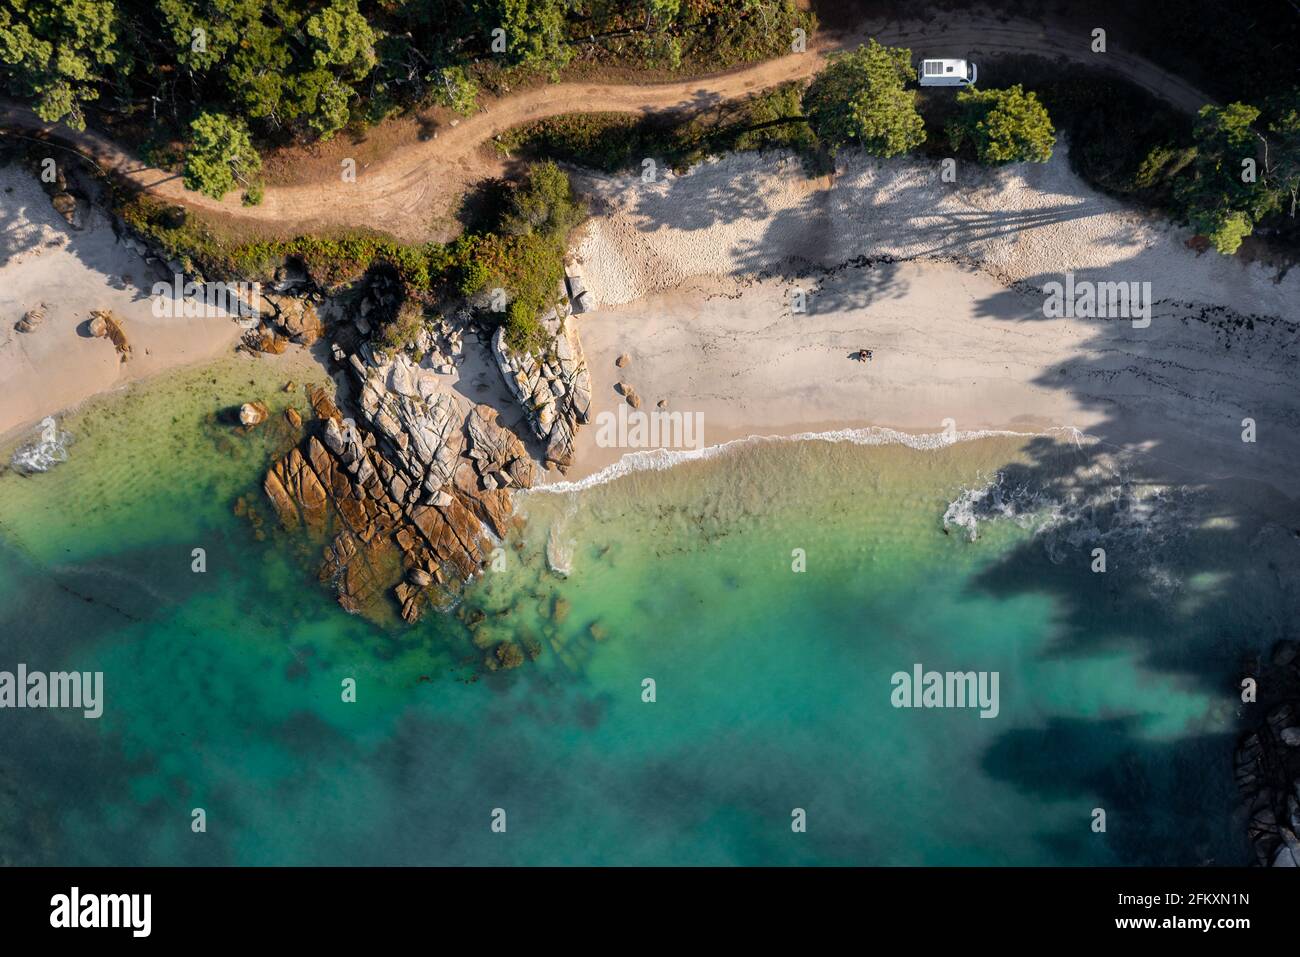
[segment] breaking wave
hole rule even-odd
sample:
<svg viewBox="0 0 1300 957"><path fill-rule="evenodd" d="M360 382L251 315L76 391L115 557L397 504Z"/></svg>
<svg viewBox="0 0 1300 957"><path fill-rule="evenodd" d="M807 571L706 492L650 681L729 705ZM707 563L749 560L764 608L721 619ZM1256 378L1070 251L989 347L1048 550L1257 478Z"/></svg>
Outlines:
<svg viewBox="0 0 1300 957"><path fill-rule="evenodd" d="M1204 490L1190 486L1143 483L1129 479L1117 455L1079 455L1072 469L1067 449L1055 467L1044 474L1020 473L1010 468L960 492L948 505L942 517L944 529L960 528L970 542L977 541L983 523L1009 521L1031 532L1054 565L1078 559L1080 552L1102 547L1108 554L1120 552L1131 562L1141 565L1154 593L1170 593L1182 586L1175 568L1189 528L1185 516Z"/></svg>
<svg viewBox="0 0 1300 957"><path fill-rule="evenodd" d="M947 431L932 433L910 433L882 427L867 427L821 432L807 432L788 435L753 435L698 449L656 449L624 453L618 461L580 480L555 482L533 487L527 493L561 493L578 492L614 481L624 476L645 471L661 471L688 462L708 460L741 446L765 442L796 442L805 441L842 442L865 446L898 444L916 450L933 450L946 448L959 443L994 437L1016 437L1031 438L1062 433L1076 440L1082 434L1074 429L1053 429L1046 432L1023 432L1004 430Z"/></svg>
<svg viewBox="0 0 1300 957"><path fill-rule="evenodd" d="M73 441L71 434L60 430L54 417L47 417L41 421L40 435L36 441L18 448L11 457L11 467L23 474L34 474L48 471L55 465L68 460L68 447Z"/></svg>

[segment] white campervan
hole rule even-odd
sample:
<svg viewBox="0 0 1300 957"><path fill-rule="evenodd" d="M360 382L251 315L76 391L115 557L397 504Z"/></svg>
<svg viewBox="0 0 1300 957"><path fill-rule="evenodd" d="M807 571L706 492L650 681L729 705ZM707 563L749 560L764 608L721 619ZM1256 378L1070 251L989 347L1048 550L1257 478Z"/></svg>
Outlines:
<svg viewBox="0 0 1300 957"><path fill-rule="evenodd" d="M960 59L926 59L921 62L919 73L919 86L967 86L975 84L977 77L977 69L975 63Z"/></svg>

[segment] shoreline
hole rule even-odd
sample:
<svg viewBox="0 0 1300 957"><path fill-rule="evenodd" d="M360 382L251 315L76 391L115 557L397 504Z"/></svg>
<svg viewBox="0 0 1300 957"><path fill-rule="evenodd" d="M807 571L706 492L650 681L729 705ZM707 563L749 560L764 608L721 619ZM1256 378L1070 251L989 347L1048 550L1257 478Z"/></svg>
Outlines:
<svg viewBox="0 0 1300 957"><path fill-rule="evenodd" d="M171 371L194 367L232 354L244 331L233 318L223 315L196 317L155 317L148 290L161 270L118 241L108 217L99 208L87 207L81 229L74 229L58 215L33 175L13 164L0 169L0 195L4 195L6 216L0 235L0 378L7 386L0 400L0 445L10 446L35 428L44 417L70 414L92 399ZM86 328L91 310L109 310L120 318L133 353L128 361L122 363L112 342L90 336ZM27 311L43 307L45 320L31 332L16 331L15 324Z"/></svg>
<svg viewBox="0 0 1300 957"><path fill-rule="evenodd" d="M804 179L783 156L743 155L712 161L655 188L653 199L638 185L593 179L601 208L573 250L598 305L576 318L592 383L590 418L575 437L575 464L563 475L545 473L542 484L579 483L609 468L635 447L602 447L598 422L624 405L623 384L640 396L640 412L699 415L707 448L741 439L877 428L905 433L1078 430L1118 448L1146 448L1151 472L1252 479L1283 487L1300 452L1300 438L1276 427L1298 413L1286 386L1295 356L1287 295L1300 276L1274 279L1258 266L1203 258L1185 247L1183 232L1166 223L1146 221L1077 180L1064 151L1044 168L993 172L957 191L938 187L918 165L851 159L833 182ZM102 213L92 212L82 232L66 227L32 176L11 166L2 175L18 188L0 279L12 278L0 300L18 315L43 288L50 318L35 333L10 332L0 345L0 375L12 386L0 404L0 443L11 444L48 414L65 413L128 384L216 359L237 342L243 329L229 318L157 320L131 274L147 275L151 266L116 239ZM1100 276L1154 276L1160 284L1149 329L1126 321L1046 317L1041 286L1060 272ZM473 348L443 387L499 409L503 423L518 427L523 416L491 364ZM76 333L82 301L121 310L137 354L120 365L109 343ZM943 254L932 247L929 225L955 205L981 211L973 224L960 220L943 234ZM987 230L988 213L1005 205L1014 212L1045 207L1012 232ZM748 182L750 203L728 212L718 184ZM1240 422L1253 416L1270 437L1242 453ZM849 358L860 347L875 352L868 364ZM1264 312L1243 317L1219 302Z"/></svg>
<svg viewBox="0 0 1300 957"><path fill-rule="evenodd" d="M566 494L609 483L636 472L665 470L687 462L709 460L751 444L807 442L849 443L864 446L900 445L916 451L932 451L989 438L1023 438L1027 440L1042 437L1089 437L1062 427L1050 427L1038 432L1007 429L984 429L948 434L942 432L909 432L886 426L826 422L803 431L763 432L742 428L725 435L713 443L694 448L674 448L660 447L618 452L617 457L609 460L610 449L600 460L601 464L588 469L571 469L569 476L540 483L520 493L526 496L533 493Z"/></svg>
<svg viewBox="0 0 1300 957"><path fill-rule="evenodd" d="M620 382L633 388L642 410L701 414L707 446L749 435L781 435L873 426L906 432L1077 429L1113 446L1143 452L1144 471L1173 480L1242 478L1286 488L1300 454L1300 439L1290 427L1300 409L1289 383L1295 361L1300 277L1191 249L1189 230L1139 212L1089 187L1071 169L1065 143L1048 164L964 172L960 188L942 183L927 164L846 155L834 179L807 179L788 155L742 154L704 162L685 174L647 185L596 174L584 176L598 210L573 252L597 307L578 317L593 388L591 420L577 435L577 462L564 479L579 482L633 450L600 448L593 425L624 402ZM1043 291L1069 273L1081 280L1146 283L1149 321L1049 316ZM1246 420L1269 432L1268 440L1242 441ZM875 353L869 364L848 358L861 347Z"/></svg>

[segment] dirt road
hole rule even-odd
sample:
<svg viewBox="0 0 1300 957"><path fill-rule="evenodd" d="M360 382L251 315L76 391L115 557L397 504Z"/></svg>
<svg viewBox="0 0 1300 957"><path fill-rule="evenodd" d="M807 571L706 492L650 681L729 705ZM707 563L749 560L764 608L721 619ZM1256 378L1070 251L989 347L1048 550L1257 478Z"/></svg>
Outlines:
<svg viewBox="0 0 1300 957"><path fill-rule="evenodd" d="M149 167L101 135L42 122L32 111L14 104L0 104L0 126L18 130L39 131L92 157L95 161L160 198L285 235L328 229L368 227L408 240L446 239L457 231L454 212L467 187L485 178L501 175L506 162L483 147L491 138L519 124L562 113L601 111L644 112L687 109L749 94L790 80L805 79L819 70L829 52L855 46L871 35L887 44L909 46L917 56L979 56L996 53L1034 54L1111 69L1184 110L1195 111L1210 98L1147 61L1117 49L1105 54L1092 53L1087 31L1022 20L965 14L932 22L871 23L852 34L822 35L804 51L731 72L682 82L646 85L553 84L485 103L482 111L455 124L439 127L434 138L413 143L385 159L359 170L355 182L344 182L342 176L304 185L268 187L260 207L242 207L238 192L218 201L186 190L178 175ZM981 76L990 86L998 83L986 70Z"/></svg>

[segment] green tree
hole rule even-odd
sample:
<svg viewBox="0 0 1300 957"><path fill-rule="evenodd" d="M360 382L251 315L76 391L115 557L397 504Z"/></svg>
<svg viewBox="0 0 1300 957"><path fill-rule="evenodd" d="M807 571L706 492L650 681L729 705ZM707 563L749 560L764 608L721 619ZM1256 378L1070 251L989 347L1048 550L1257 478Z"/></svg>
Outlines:
<svg viewBox="0 0 1300 957"><path fill-rule="evenodd" d="M462 66L449 66L437 71L434 80L434 90L436 101L462 115L468 115L476 109L479 86Z"/></svg>
<svg viewBox="0 0 1300 957"><path fill-rule="evenodd" d="M253 147L247 127L242 119L233 119L225 114L203 113L191 123L184 175L184 183L187 188L218 199L238 185L255 187L255 179L261 168L260 158Z"/></svg>
<svg viewBox="0 0 1300 957"><path fill-rule="evenodd" d="M508 63L547 70L553 74L568 64L574 53L568 42L566 16L568 4L563 0L474 0L473 9L485 36L498 28L504 30L505 54Z"/></svg>
<svg viewBox="0 0 1300 957"><path fill-rule="evenodd" d="M277 127L297 123L321 139L328 139L348 122L357 84L368 77L377 64L376 44L379 36L359 10L358 0L331 0L322 6L289 0L156 0L178 63L210 88L216 85L228 113Z"/></svg>
<svg viewBox="0 0 1300 957"><path fill-rule="evenodd" d="M885 157L903 154L925 141L924 121L916 108L916 91L905 88L907 83L916 79L909 49L884 47L872 39L868 45L855 51L832 55L827 66L810 85L803 98L804 109L813 130L832 151L852 142L860 144L867 152Z"/></svg>
<svg viewBox="0 0 1300 957"><path fill-rule="evenodd" d="M1189 175L1180 180L1176 195L1191 226L1207 237L1219 252L1228 255L1236 252L1245 236L1249 235L1257 221L1277 206L1277 194L1269 189L1258 169L1262 139L1253 126L1260 114L1259 108L1243 103L1232 103L1222 108L1208 105L1201 108L1193 132L1196 152Z"/></svg>
<svg viewBox="0 0 1300 957"><path fill-rule="evenodd" d="M50 122L64 122L76 129L85 129L83 105L99 98L97 86L104 78L104 71L120 63L117 35L118 15L114 0L0 0L0 63L7 68L9 88L15 95L35 101L34 109L41 118Z"/></svg>
<svg viewBox="0 0 1300 957"><path fill-rule="evenodd" d="M980 162L991 166L1017 162L1048 162L1055 144L1055 131L1048 113L1033 91L1027 92L1018 84L1005 89L981 90L973 88L963 90L955 96L959 114L948 126L948 136L955 149L960 150L969 144Z"/></svg>
<svg viewBox="0 0 1300 957"><path fill-rule="evenodd" d="M322 139L329 139L348 122L349 104L356 94L353 84L365 79L377 63L375 44L378 36L358 9L358 0L333 0L330 4L306 19L303 30L310 39L311 65L291 86L298 99L298 109L310 128Z"/></svg>
<svg viewBox="0 0 1300 957"><path fill-rule="evenodd" d="M502 232L515 236L533 234L562 240L586 218L586 210L573 193L569 177L553 162L547 161L533 165L529 170L526 178L512 193L501 226Z"/></svg>

